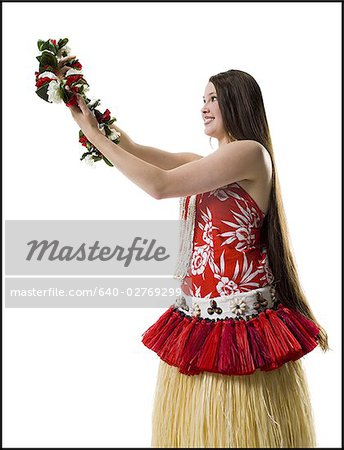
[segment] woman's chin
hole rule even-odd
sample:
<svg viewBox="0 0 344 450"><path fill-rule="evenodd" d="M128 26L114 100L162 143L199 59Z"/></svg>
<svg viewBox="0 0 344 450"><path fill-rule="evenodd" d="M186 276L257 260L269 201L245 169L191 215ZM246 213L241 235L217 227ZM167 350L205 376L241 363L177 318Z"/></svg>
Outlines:
<svg viewBox="0 0 344 450"><path fill-rule="evenodd" d="M215 138L216 137L213 132L212 132L209 130L205 129L204 132L204 134L208 136L209 137Z"/></svg>

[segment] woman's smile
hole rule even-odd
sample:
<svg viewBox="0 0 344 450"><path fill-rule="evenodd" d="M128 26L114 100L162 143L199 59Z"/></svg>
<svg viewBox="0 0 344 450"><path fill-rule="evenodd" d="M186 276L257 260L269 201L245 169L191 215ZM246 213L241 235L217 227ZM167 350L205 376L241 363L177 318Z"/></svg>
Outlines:
<svg viewBox="0 0 344 450"><path fill-rule="evenodd" d="M204 120L204 125L207 125L212 122L215 118L213 117L208 116L210 117L205 117Z"/></svg>

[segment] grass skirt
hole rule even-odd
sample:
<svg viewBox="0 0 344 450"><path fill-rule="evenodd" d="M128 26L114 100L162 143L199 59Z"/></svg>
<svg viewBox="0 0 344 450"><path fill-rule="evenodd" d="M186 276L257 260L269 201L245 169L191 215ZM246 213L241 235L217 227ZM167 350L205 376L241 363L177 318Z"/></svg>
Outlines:
<svg viewBox="0 0 344 450"><path fill-rule="evenodd" d="M195 375L188 375L180 373L177 367L172 366L160 359L153 407L152 424L152 447L175 448L301 448L317 447L311 405L306 377L302 365L302 360L287 362L273 371L256 370L253 374L240 376L226 375L217 373L205 372Z"/></svg>

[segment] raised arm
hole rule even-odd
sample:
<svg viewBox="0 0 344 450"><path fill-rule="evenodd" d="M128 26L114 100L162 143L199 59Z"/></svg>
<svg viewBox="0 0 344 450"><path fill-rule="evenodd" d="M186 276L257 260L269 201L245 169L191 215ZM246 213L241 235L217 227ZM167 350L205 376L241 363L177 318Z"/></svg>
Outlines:
<svg viewBox="0 0 344 450"><path fill-rule="evenodd" d="M89 141L127 177L150 195L157 199L186 196L210 191L228 184L245 179L256 180L264 170L266 151L260 143L252 140L235 141L224 145L210 155L169 170L162 169L129 153L103 135L99 129L95 119L81 96L78 96L78 107L71 105L70 110L75 120L86 136Z"/></svg>
<svg viewBox="0 0 344 450"><path fill-rule="evenodd" d="M203 158L201 155L190 152L183 152L175 153L166 151L156 148L135 143L125 132L114 123L109 127L121 133L119 146L128 152L137 157L155 166L165 170L170 170L178 167L190 162Z"/></svg>
<svg viewBox="0 0 344 450"><path fill-rule="evenodd" d="M255 180L265 170L266 158L264 147L256 141L249 140L237 141L224 145L210 155L169 170L162 169L152 164L142 160L127 152L100 133L90 133L89 139L123 174L149 194L155 198L160 199L186 196L209 191L244 179Z"/></svg>
<svg viewBox="0 0 344 450"><path fill-rule="evenodd" d="M128 135L128 134L121 129L114 123L109 127L121 133L119 146L124 150L133 155L159 168L166 170L173 169L190 162L202 158L203 156L190 152L184 152L174 153L158 149L153 147L141 145L134 142ZM61 59L58 65L59 69L57 75L61 80L65 75L65 74L71 67L65 64L69 61L75 59L75 54Z"/></svg>

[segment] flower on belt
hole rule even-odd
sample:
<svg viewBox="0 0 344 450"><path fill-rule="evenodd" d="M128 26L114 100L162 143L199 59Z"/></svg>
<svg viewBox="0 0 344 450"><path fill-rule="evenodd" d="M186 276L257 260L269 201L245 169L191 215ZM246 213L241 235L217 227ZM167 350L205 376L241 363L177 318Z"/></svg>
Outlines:
<svg viewBox="0 0 344 450"><path fill-rule="evenodd" d="M189 307L186 303L186 301L185 297L179 297L176 301L176 306L187 311L189 310Z"/></svg>
<svg viewBox="0 0 344 450"><path fill-rule="evenodd" d="M199 305L200 304L194 303L192 309L192 316L197 317L201 315L201 309Z"/></svg>
<svg viewBox="0 0 344 450"><path fill-rule="evenodd" d="M217 314L221 314L222 313L222 309L221 308L217 306L217 304L215 300L211 300L210 303L210 307L208 307L207 311L209 315L215 314L213 313L216 312Z"/></svg>
<svg viewBox="0 0 344 450"><path fill-rule="evenodd" d="M253 304L253 308L258 311L262 311L264 308L268 306L268 301L262 296L261 292L258 291L256 294L256 297L257 301Z"/></svg>
<svg viewBox="0 0 344 450"><path fill-rule="evenodd" d="M237 299L231 299L230 302L230 306L232 313L234 313L238 315L240 315L246 310L247 306L246 302L243 299L239 298L235 298Z"/></svg>
<svg viewBox="0 0 344 450"><path fill-rule="evenodd" d="M274 285L270 285L270 293L272 301L275 304L277 302L276 289Z"/></svg>

